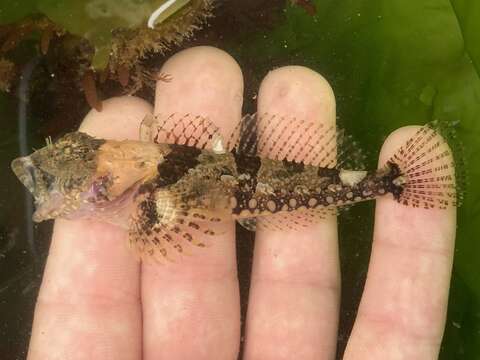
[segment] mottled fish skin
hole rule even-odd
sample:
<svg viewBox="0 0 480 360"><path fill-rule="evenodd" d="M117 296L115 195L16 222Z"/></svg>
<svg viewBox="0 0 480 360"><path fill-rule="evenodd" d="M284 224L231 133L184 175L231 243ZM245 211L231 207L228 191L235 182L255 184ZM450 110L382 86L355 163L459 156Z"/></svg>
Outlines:
<svg viewBox="0 0 480 360"><path fill-rule="evenodd" d="M260 165L257 173L248 172L239 175L239 179L243 179L231 198L232 213L235 218L262 216L301 209L315 209L321 207L333 207L346 205L375 198L390 193L397 197L402 191L401 186L393 185L393 180L400 175L398 167L394 164L389 164L386 168L379 171L366 172L324 168L305 165L284 160L283 162L257 158ZM353 177L354 181L348 181Z"/></svg>
<svg viewBox="0 0 480 360"><path fill-rule="evenodd" d="M398 166L390 163L385 169L370 172L333 169L310 166L287 161L278 161L252 156L245 156L229 153L220 155L208 150L201 150L182 145L167 145L172 150L158 166L158 176L139 187L139 194L148 194L141 204L144 210L146 225L150 225L162 216L153 204L157 203L155 192L178 194L177 205L212 215L216 213L223 217L230 216L236 219L248 217L264 216L301 209L311 209L345 205L372 199L390 192L397 197L401 192L401 186L393 185L393 180L400 176ZM340 176L345 173L351 176L357 174L356 181L347 183L348 175Z"/></svg>
<svg viewBox="0 0 480 360"><path fill-rule="evenodd" d="M177 232L175 225L185 225L200 231L196 220L219 221L223 219L241 219L310 209L338 207L390 194L405 205L442 208L456 204L454 175L448 172L454 166L449 148L435 130L425 126L381 169L370 171L320 167L284 160L274 160L236 151L215 151L177 144L158 144L150 142L100 140L79 132L69 134L26 157L17 159L12 162L14 172L35 197L37 208L34 219L38 221L59 217L73 218L93 217L119 224L127 224L132 218L137 235L149 235L155 227Z"/></svg>
<svg viewBox="0 0 480 360"><path fill-rule="evenodd" d="M143 221L153 223L164 215L158 213L157 192L170 192L178 205L211 213L220 212L225 217L227 213L235 218L265 215L305 208L339 205L366 200L393 190L392 180L395 168L390 171L368 173L353 186L343 183L340 174L341 170L315 167L287 161L278 161L228 152L221 154L184 145L162 145L137 141L121 141L99 140L82 133L72 133L24 158L15 160L12 164L15 173L34 195L40 209L54 197L58 195L58 203L50 204L49 212L38 212L36 219L41 221L49 218L74 216L76 212L83 216L87 212L105 212L105 204L113 203L130 189L137 188L134 198L145 197L140 203L145 215Z"/></svg>
<svg viewBox="0 0 480 360"><path fill-rule="evenodd" d="M250 230L255 230L256 218L262 217L261 226L282 231L295 230L335 213L338 207L391 194L401 204L414 207L445 209L451 206L457 206L462 197L458 192L456 167L452 151L434 124L421 127L414 136L398 149L383 168L369 171L345 169L347 163L337 151L337 145L342 143L332 128L316 130L318 139L307 139L308 149L316 149L303 156L291 135L292 145L278 135L274 142L281 147L278 153L276 146L266 146L264 141L258 143L254 136L268 130L272 134L282 134L284 126L290 122L281 122L280 132L276 127L273 116L259 117L247 116L241 124L239 137L234 130L233 142L225 143L217 128L205 118L187 114L179 117L173 115L166 118L147 116L140 128L140 141L118 141L97 139L79 132L67 134L54 143L47 141L47 146L26 157L18 158L11 163L13 171L34 196L37 207L33 217L36 222L60 217L70 219L91 218L116 224L128 229L130 245L140 257L162 262L187 251L186 244L204 248L208 242L204 237L222 233L222 221L235 219ZM299 121L296 133L309 129L311 124ZM258 123L265 125L262 129L257 128Z"/></svg>
<svg viewBox="0 0 480 360"><path fill-rule="evenodd" d="M196 223L189 220L205 220L217 222L230 216L229 201L237 186L235 164L233 156L229 153L220 155L210 151L197 149L183 145L165 145L170 149L169 153L157 167L157 175L140 186L135 199L138 203L138 211L136 215L138 225L136 231L145 232L151 231L158 224L165 226L176 222L181 225L187 225L193 228L197 227Z"/></svg>
<svg viewBox="0 0 480 360"><path fill-rule="evenodd" d="M32 219L37 222L58 217L67 218L98 218L115 223L121 224L130 205L133 194L140 184L155 176L158 164L170 149L157 144L145 143L141 144L137 141L117 141L97 139L80 132L68 133L54 143L49 143L43 148L28 156L15 159L11 165L13 171L34 197L37 209Z"/></svg>

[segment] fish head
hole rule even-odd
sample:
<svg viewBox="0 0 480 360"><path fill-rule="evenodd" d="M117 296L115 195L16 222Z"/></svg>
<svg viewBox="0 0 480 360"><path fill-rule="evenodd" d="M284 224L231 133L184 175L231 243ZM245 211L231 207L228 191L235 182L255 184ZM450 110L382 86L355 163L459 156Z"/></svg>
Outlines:
<svg viewBox="0 0 480 360"><path fill-rule="evenodd" d="M122 222L128 214L129 206L141 184L154 179L158 174L158 164L162 163L170 150L169 145L130 140L117 141L97 139L82 132L74 132L65 135L55 142L47 141L47 145L28 156L17 158L11 164L12 170L34 197L36 206L33 220L38 222L59 217L68 219L95 218L117 224Z"/></svg>
<svg viewBox="0 0 480 360"><path fill-rule="evenodd" d="M102 146L105 140L100 140L83 133L77 132L67 134L54 143L47 141L47 145L28 156L18 158L12 161L11 166L14 173L35 198L36 210L33 216L34 221L38 222L57 217L69 217L78 213L82 213L94 204L97 199L101 197L102 189L102 182L106 179L98 179L96 175L98 149Z"/></svg>

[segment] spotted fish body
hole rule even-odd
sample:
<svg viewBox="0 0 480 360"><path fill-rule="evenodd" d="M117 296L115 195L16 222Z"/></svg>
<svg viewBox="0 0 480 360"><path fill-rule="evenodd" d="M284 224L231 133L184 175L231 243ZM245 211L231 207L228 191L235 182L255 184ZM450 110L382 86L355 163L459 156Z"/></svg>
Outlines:
<svg viewBox="0 0 480 360"><path fill-rule="evenodd" d="M240 174L239 185L231 199L232 209L232 214L237 217L266 216L280 212L289 212L297 210L318 209L337 207L375 198L375 197L391 193L398 197L402 190L392 182L399 174L398 166L391 164L386 168L379 171L368 172L307 166L299 166L298 164L286 161L281 162L270 160L258 160L260 166L258 174Z"/></svg>
<svg viewBox="0 0 480 360"><path fill-rule="evenodd" d="M140 186L139 194L147 194L154 203L156 191L183 194L180 203L201 211L217 212L237 219L271 215L281 212L289 212L301 209L312 209L339 206L374 198L388 192L399 195L402 189L391 182L399 175L398 166L391 164L386 169L371 172L342 170L302 165L287 161L279 161L247 156L234 156L230 154L217 154L208 150L200 150L180 145L169 145L170 151L163 162L158 165L158 177ZM154 220L160 215L155 213L148 216ZM245 162L250 166L244 167Z"/></svg>
<svg viewBox="0 0 480 360"><path fill-rule="evenodd" d="M204 237L218 233L216 224L229 219L235 219L248 228L253 228L253 219L261 218L268 227L269 219L275 219L275 228L292 229L293 215L309 224L334 213L339 207L389 194L405 205L428 208L443 208L456 205L458 197L452 153L439 131L431 126L422 127L392 158L383 168L371 171L349 170L341 160L342 154L336 150L337 144L325 129L319 137L324 140L301 140L312 149L305 156L294 140L290 147L286 146L290 140L278 141L283 147L267 146L252 137L267 131L259 126L265 118L255 118L256 124L242 123L238 132L231 135L230 141L226 142L215 127L204 118L184 116L179 118L171 116L166 119L146 118L139 133L142 141L117 141L96 139L80 132L69 134L26 157L16 159L11 163L14 172L34 196L37 204L34 220L40 221L52 218L95 218L128 227L130 242L141 255L167 259L170 250L183 253L185 243L205 247Z"/></svg>

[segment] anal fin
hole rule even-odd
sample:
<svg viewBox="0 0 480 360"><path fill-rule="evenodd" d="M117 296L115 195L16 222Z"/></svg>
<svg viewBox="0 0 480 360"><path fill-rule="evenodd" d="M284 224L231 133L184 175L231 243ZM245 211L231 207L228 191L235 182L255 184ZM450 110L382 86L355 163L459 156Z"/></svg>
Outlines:
<svg viewBox="0 0 480 360"><path fill-rule="evenodd" d="M289 212L282 212L271 215L258 217L257 229L266 229L276 231L288 232L293 231L301 231L316 224L320 223L329 217L336 216L337 212L335 207L322 207L314 209L302 209Z"/></svg>

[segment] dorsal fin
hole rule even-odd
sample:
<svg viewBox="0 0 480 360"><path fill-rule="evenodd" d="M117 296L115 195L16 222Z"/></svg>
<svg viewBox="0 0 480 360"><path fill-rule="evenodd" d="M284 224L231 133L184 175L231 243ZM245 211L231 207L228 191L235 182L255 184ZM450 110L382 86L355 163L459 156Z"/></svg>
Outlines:
<svg viewBox="0 0 480 360"><path fill-rule="evenodd" d="M266 113L261 115L255 114L245 116L237 127L236 132L229 140L230 147L240 155L253 156L258 156L263 159L261 166L257 174L257 181L266 176L264 180L268 183L267 179L275 173L281 174L285 169L293 179L294 175L317 177L317 167L332 169L339 167L352 166L356 169L363 169L363 156L351 136L346 135L344 131L339 130L333 125L326 125L319 122L308 121L298 118L290 118ZM337 213L336 208L326 207L324 208L310 208L292 211L282 210L276 214L270 215L261 214L254 223L252 218L244 218L238 219L240 224L250 230L266 228L271 230L286 231L300 230ZM337 143L341 149L337 151ZM275 160L275 162L265 160ZM279 171L274 171L277 167Z"/></svg>
<svg viewBox="0 0 480 360"><path fill-rule="evenodd" d="M346 168L363 169L365 158L356 141L342 129L332 126L326 126L322 123L264 113L260 115L256 114L245 115L227 140L227 148L234 149L238 153L253 156L257 155L274 160L283 160L326 168L333 168L337 167Z"/></svg>
<svg viewBox="0 0 480 360"><path fill-rule="evenodd" d="M247 115L243 117L234 134L229 141L230 147L235 149L238 153L246 154L252 156L257 155L274 160L284 160L318 166L335 167L336 152L335 148L336 132L335 128L326 128L322 123L309 122L301 119L284 117L273 114L264 113Z"/></svg>
<svg viewBox="0 0 480 360"><path fill-rule="evenodd" d="M219 146L219 141L223 142L219 129L216 125L207 118L199 115L173 113L167 116L161 115L147 115L143 120L140 126L140 140L158 143L165 143L190 146L202 149L211 149Z"/></svg>
<svg viewBox="0 0 480 360"><path fill-rule="evenodd" d="M364 156L355 140L343 130L334 126L326 126L321 123L309 121L292 117L291 118L268 113L260 114L247 114L240 120L229 135L223 137L218 127L207 118L199 115L173 113L167 116L161 115L147 115L142 122L140 128L140 140L145 141L152 141L158 143L169 143L192 146L202 149L211 149L215 151L233 151L248 156L258 156L275 160L287 160L293 162L328 168L340 167L345 168L364 169Z"/></svg>

